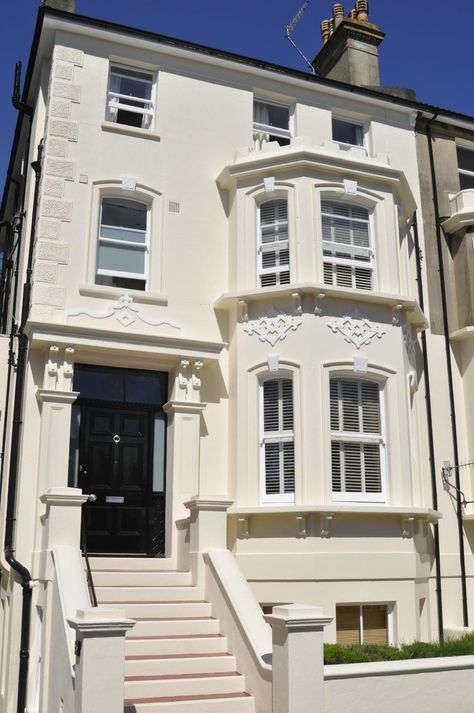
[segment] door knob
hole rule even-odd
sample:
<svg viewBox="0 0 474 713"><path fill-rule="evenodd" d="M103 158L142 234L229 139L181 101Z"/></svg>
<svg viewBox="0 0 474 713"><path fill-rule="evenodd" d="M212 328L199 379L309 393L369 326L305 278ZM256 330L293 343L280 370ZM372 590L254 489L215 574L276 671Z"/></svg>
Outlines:
<svg viewBox="0 0 474 713"><path fill-rule="evenodd" d="M118 435L114 435L113 438L114 443L116 444L120 443L120 436Z"/></svg>
<svg viewBox="0 0 474 713"><path fill-rule="evenodd" d="M97 501L97 496L94 494L89 494L88 497L88 501L92 503Z"/></svg>

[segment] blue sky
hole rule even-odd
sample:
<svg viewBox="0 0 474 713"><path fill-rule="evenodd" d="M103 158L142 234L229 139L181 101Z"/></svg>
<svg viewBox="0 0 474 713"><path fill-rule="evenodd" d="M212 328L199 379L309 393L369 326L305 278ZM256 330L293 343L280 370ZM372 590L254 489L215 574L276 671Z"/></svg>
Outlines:
<svg viewBox="0 0 474 713"><path fill-rule="evenodd" d="M419 100L474 116L474 97L472 71L472 22L474 18L474 3L470 0L453 0L449 3L438 0L371 0L371 20L388 34L380 49L382 84L408 86L417 90ZM304 65L295 51L284 37L284 28L302 5L302 0L161 0L75 0L78 13L142 28L304 70ZM20 58L26 68L39 0L0 0L0 26L3 30L0 46L1 73L0 78L0 194L2 189L17 114L11 105L14 64ZM294 33L294 40L311 60L321 45L319 23L331 14L332 0L311 0L308 8ZM354 4L347 2L343 5L347 13Z"/></svg>

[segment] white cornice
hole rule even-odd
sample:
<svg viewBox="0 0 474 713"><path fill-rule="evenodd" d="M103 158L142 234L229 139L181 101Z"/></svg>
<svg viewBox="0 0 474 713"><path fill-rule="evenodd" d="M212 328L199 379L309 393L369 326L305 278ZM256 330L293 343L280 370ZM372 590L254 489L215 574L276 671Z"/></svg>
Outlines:
<svg viewBox="0 0 474 713"><path fill-rule="evenodd" d="M403 205L406 215L412 215L417 206L414 196L403 171L376 160L368 158L359 158L340 152L328 151L325 147L307 146L280 147L272 152L255 152L237 160L225 167L216 179L219 187L227 190L244 181L259 179L271 172L273 174L297 170L306 172L310 171L331 172L339 175L341 179L349 176L355 180L376 182L383 186L389 186L400 199Z"/></svg>

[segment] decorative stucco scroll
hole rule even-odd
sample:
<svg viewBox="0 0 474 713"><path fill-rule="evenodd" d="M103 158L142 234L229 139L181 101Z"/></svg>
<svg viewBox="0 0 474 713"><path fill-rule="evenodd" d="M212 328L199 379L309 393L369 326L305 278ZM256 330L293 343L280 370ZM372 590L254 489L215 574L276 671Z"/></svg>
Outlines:
<svg viewBox="0 0 474 713"><path fill-rule="evenodd" d="M133 303L133 298L125 293L119 300L108 307L105 312L94 312L85 310L71 311L67 312L67 318L86 316L96 320L106 319L113 316L122 326L126 328L138 321L150 326L157 327L166 325L180 331L181 327L173 321L168 319L154 320L149 319L143 316L140 308Z"/></svg>
<svg viewBox="0 0 474 713"><path fill-rule="evenodd" d="M296 331L298 327L302 324L302 319L298 316L292 316L278 310L274 307L270 307L260 318L248 322L244 328L246 332L250 335L256 334L261 342L267 342L273 347L277 342L284 339L290 331Z"/></svg>
<svg viewBox="0 0 474 713"><path fill-rule="evenodd" d="M353 344L358 350L363 346L368 345L376 338L380 339L387 333L380 326L372 324L366 316L355 310L351 315L347 315L337 320L328 323L328 327L335 333L340 333L348 343Z"/></svg>

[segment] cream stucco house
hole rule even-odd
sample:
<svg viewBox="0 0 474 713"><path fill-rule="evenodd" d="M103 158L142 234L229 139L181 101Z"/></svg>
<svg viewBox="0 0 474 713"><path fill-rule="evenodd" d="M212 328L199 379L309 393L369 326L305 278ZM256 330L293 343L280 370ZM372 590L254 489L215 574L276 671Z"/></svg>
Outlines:
<svg viewBox="0 0 474 713"><path fill-rule="evenodd" d="M269 627L262 618L275 606L297 601L323 608L326 641L391 643L436 639L443 630L467 627L466 612L472 616L472 536L459 523L440 475L444 462L454 463L441 333L426 331L438 318L434 277L426 294L420 252L430 250L429 189L420 177L423 155L415 129L434 114L409 93L379 86L377 48L385 35L368 21L365 1L346 17L338 4L331 23L323 23L324 44L315 60L317 76L74 14L73 0L48 0L40 9L22 96L14 98L19 114L2 207L3 264L0 398L2 421L0 704L1 711L120 711L123 707L123 651L125 631L126 711L266 711L271 669L265 657ZM448 132L474 130L474 119L439 110L438 120ZM460 407L461 462L470 459L469 398ZM452 375L459 400L472 366ZM427 354L431 354L431 418L427 410ZM463 580L459 568L460 531L467 574ZM470 346L472 317L458 338ZM80 551L89 552L90 574ZM113 656L109 641L122 642Z"/></svg>

